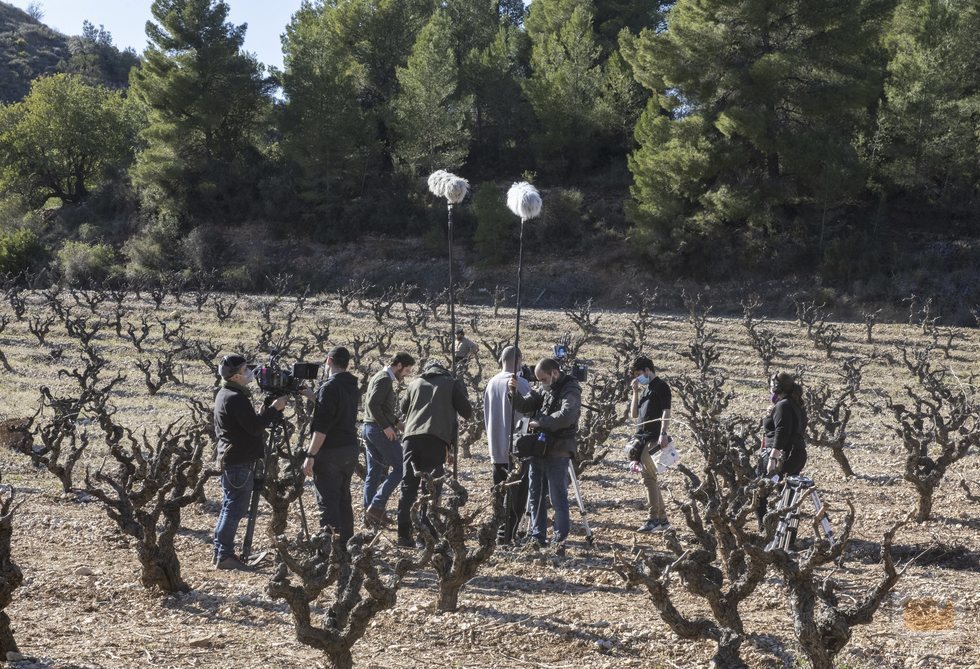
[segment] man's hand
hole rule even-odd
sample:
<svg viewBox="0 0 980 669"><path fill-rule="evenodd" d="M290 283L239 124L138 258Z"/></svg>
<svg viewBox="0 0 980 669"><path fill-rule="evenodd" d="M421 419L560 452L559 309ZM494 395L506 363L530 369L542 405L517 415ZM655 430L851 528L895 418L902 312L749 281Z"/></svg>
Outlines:
<svg viewBox="0 0 980 669"><path fill-rule="evenodd" d="M315 394L312 389L304 385L299 391L302 396L311 401L315 400Z"/></svg>
<svg viewBox="0 0 980 669"><path fill-rule="evenodd" d="M399 421L396 426L396 430L400 433L404 432L405 428L405 425L403 421Z"/></svg>
<svg viewBox="0 0 980 669"><path fill-rule="evenodd" d="M769 460L768 458L767 474L777 474L781 472L784 454L782 450L773 449L770 453Z"/></svg>
<svg viewBox="0 0 980 669"><path fill-rule="evenodd" d="M634 377L631 383L631 389L633 393L638 393L640 390L640 385L636 377Z"/></svg>
<svg viewBox="0 0 980 669"><path fill-rule="evenodd" d="M287 402L287 396L282 396L274 401L271 406L280 412L284 410Z"/></svg>
<svg viewBox="0 0 980 669"><path fill-rule="evenodd" d="M516 394L518 385L517 374L512 374L508 382L508 388L509 392Z"/></svg>
<svg viewBox="0 0 980 669"><path fill-rule="evenodd" d="M304 460L303 467L303 471L305 476L309 477L313 475L314 458L313 456L307 455Z"/></svg>
<svg viewBox="0 0 980 669"><path fill-rule="evenodd" d="M445 462L447 466L451 467L454 462L454 456L453 452L451 448L447 448L446 457Z"/></svg>
<svg viewBox="0 0 980 669"><path fill-rule="evenodd" d="M663 432L660 436L659 443L662 449L667 447L669 442L669 436Z"/></svg>
<svg viewBox="0 0 980 669"><path fill-rule="evenodd" d="M537 421L533 421L533 420L528 423L529 428L533 429L537 429L540 427L540 423Z"/></svg>
<svg viewBox="0 0 980 669"><path fill-rule="evenodd" d="M386 437L390 441L395 441L397 437L397 433L395 429L391 427L386 427L383 431Z"/></svg>

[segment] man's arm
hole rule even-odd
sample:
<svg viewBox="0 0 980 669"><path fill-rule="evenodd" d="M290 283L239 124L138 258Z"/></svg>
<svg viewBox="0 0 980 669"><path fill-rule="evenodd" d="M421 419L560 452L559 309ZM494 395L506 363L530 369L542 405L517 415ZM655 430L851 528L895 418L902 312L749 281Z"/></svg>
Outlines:
<svg viewBox="0 0 980 669"><path fill-rule="evenodd" d="M310 444L307 450L303 465L303 471L306 476L311 476L313 472L313 467L316 455L322 446L325 440L325 433L314 431L311 438Z"/></svg>
<svg viewBox="0 0 980 669"><path fill-rule="evenodd" d="M338 403L330 384L324 384L319 390L310 425L311 432L319 432L325 435L335 421L338 410Z"/></svg>
<svg viewBox="0 0 980 669"><path fill-rule="evenodd" d="M526 415L532 415L541 408L543 401L543 397L531 388L528 393L522 394L519 392L514 392L510 394L511 399L516 410Z"/></svg>
<svg viewBox="0 0 980 669"><path fill-rule="evenodd" d="M243 395L235 395L229 399L228 406L235 419L244 431L254 436L261 436L265 430L282 411L279 407L285 407L285 398L280 398L272 405L265 408L261 413L257 413L249 400Z"/></svg>

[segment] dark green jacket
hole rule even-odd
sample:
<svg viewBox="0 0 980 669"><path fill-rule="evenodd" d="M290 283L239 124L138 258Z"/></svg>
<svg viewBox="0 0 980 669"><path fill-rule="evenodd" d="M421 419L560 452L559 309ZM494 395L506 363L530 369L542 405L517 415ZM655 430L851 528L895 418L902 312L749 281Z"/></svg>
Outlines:
<svg viewBox="0 0 980 669"><path fill-rule="evenodd" d="M398 419L396 412L396 394L393 382L386 368L378 372L370 379L365 399L364 423L373 423L383 429L397 427Z"/></svg>
<svg viewBox="0 0 980 669"><path fill-rule="evenodd" d="M405 422L404 438L419 435L432 435L449 445L455 441L458 426L457 415L467 419L472 417L473 411L465 386L462 381L454 379L449 371L439 363L433 361L428 363L420 376L409 385L402 400L401 407Z"/></svg>

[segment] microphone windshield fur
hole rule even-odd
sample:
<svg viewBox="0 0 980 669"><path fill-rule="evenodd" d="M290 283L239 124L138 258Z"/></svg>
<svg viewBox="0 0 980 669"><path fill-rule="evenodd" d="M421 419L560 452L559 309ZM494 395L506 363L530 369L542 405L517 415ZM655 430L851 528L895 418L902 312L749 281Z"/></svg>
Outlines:
<svg viewBox="0 0 980 669"><path fill-rule="evenodd" d="M444 170L437 170L428 177L428 186L431 192L438 197L445 198L451 204L456 204L462 202L468 193L469 185L467 180L457 176Z"/></svg>
<svg viewBox="0 0 980 669"><path fill-rule="evenodd" d="M541 196L536 188L528 182L519 182L512 185L508 192L507 199L507 206L513 213L525 220L537 217L540 213L542 206Z"/></svg>

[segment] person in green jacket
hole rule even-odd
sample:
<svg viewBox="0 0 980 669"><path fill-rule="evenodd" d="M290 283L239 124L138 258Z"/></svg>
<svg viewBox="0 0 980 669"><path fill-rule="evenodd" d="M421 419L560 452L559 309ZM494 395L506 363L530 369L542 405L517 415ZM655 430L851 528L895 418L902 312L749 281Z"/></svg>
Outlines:
<svg viewBox="0 0 980 669"><path fill-rule="evenodd" d="M458 430L458 416L468 419L472 417L473 411L465 385L436 360L430 360L420 375L408 387L400 404L405 422L403 443L404 455L404 467L398 511L398 545L410 547L415 545L412 536L411 509L418 496L421 472L427 472L436 477L443 476L445 464L451 463L453 442ZM423 509L422 522L428 523Z"/></svg>

